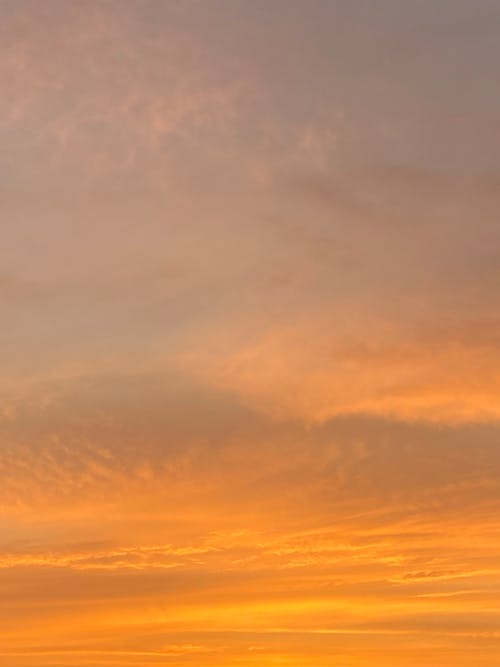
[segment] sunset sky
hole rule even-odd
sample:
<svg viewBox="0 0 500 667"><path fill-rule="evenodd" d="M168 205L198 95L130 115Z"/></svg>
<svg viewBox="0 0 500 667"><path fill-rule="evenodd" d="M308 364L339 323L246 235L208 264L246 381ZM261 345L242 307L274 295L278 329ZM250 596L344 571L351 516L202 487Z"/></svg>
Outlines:
<svg viewBox="0 0 500 667"><path fill-rule="evenodd" d="M496 0L0 0L0 663L1 667L493 667L500 666L500 2Z"/></svg>

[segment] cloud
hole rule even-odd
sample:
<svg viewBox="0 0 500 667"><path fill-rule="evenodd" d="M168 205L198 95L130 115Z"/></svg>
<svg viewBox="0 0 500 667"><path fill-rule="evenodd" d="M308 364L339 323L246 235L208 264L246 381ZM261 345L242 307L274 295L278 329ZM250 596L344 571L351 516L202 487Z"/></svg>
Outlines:
<svg viewBox="0 0 500 667"><path fill-rule="evenodd" d="M498 420L500 414L497 409L500 371L495 318L454 329L452 323L442 328L430 326L406 331L394 322L359 318L354 324L312 313L310 319L267 328L256 333L232 332L229 324L216 333L209 332L182 359L183 366L206 382L241 396L248 404L282 419L301 419L312 422L325 421L336 416L348 414L376 415L412 421L424 420L451 423Z"/></svg>

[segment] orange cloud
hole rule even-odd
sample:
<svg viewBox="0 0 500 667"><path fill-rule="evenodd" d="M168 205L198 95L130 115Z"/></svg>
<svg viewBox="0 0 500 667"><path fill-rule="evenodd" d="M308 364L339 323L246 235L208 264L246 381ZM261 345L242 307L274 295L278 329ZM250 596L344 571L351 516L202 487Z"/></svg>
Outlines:
<svg viewBox="0 0 500 667"><path fill-rule="evenodd" d="M181 366L206 382L227 391L234 392L250 405L282 419L300 419L311 422L323 422L340 415L372 415L414 421L419 420L448 423L497 421L500 417L500 358L496 342L497 320L484 321L466 331L413 329L402 330L398 325L363 318L355 327L336 324L336 320L312 313L308 323L302 320L249 333L237 333L230 325L205 334L182 359Z"/></svg>

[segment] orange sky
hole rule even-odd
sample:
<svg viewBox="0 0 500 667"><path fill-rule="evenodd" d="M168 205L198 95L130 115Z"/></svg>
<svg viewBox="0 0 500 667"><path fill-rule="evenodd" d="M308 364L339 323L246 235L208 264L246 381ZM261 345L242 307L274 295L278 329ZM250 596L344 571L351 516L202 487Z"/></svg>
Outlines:
<svg viewBox="0 0 500 667"><path fill-rule="evenodd" d="M500 4L492 0L315 0L1 0L0 5L0 369L0 666L12 667L498 667L500 662L500 509L499 114Z"/></svg>

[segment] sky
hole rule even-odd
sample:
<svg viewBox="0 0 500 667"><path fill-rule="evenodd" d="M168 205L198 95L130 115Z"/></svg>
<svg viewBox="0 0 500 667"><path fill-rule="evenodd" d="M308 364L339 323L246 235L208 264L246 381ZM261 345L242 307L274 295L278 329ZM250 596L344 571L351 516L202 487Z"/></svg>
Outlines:
<svg viewBox="0 0 500 667"><path fill-rule="evenodd" d="M494 667L500 664L500 151L500 2L485 0L0 0L0 664L13 667Z"/></svg>

